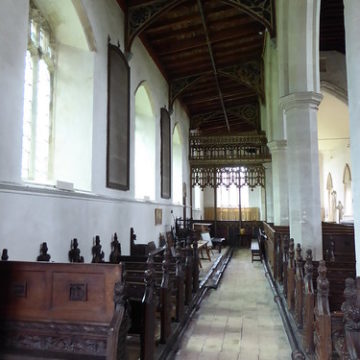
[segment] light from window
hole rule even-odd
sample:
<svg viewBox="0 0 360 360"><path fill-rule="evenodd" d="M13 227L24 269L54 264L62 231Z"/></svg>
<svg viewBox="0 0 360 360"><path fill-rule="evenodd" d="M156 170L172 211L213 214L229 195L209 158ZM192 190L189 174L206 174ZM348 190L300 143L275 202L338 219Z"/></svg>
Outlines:
<svg viewBox="0 0 360 360"><path fill-rule="evenodd" d="M182 145L181 136L179 130L179 125L176 125L174 130L173 137L173 199L175 203L182 203L183 190L182 169Z"/></svg>
<svg viewBox="0 0 360 360"><path fill-rule="evenodd" d="M24 98L23 135L22 166L22 178L26 180L33 180L39 182L47 182L49 179L49 168L51 136L51 118L52 88L52 82L54 65L53 58L54 53L50 41L50 34L49 27L37 9L32 8L30 12L30 33L27 54L26 52L25 69Z"/></svg>
<svg viewBox="0 0 360 360"><path fill-rule="evenodd" d="M155 121L149 97L144 86L140 86L135 95L135 197L139 199L155 199Z"/></svg>
<svg viewBox="0 0 360 360"><path fill-rule="evenodd" d="M194 208L196 209L200 209L201 207L201 190L200 186L195 186L194 189Z"/></svg>

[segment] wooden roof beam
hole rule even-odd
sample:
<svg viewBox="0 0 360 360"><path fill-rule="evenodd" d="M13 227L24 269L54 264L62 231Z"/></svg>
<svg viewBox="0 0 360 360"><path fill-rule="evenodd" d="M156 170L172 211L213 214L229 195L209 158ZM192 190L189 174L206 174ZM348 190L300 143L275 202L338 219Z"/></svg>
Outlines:
<svg viewBox="0 0 360 360"><path fill-rule="evenodd" d="M212 66L216 83L217 88L221 105L223 111L227 129L229 133L230 131L230 127L226 110L222 92L220 86L216 66L211 43L207 26L204 12L201 0L197 0L197 2L199 9L204 29L210 56Z"/></svg>

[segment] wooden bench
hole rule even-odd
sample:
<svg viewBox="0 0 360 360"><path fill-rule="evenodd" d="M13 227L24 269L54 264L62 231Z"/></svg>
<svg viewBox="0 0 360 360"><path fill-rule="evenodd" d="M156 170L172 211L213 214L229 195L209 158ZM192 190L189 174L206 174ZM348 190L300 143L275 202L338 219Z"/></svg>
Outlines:
<svg viewBox="0 0 360 360"><path fill-rule="evenodd" d="M252 239L251 242L251 247L250 245L251 253L251 261L262 261L262 258L258 241L257 239Z"/></svg>
<svg viewBox="0 0 360 360"><path fill-rule="evenodd" d="M0 359L34 359L38 358L65 359L101 359L114 360L126 355L122 353L127 329L120 331L124 313L123 298L122 265L100 264L72 264L20 262L0 262L0 285L1 289L0 306Z"/></svg>

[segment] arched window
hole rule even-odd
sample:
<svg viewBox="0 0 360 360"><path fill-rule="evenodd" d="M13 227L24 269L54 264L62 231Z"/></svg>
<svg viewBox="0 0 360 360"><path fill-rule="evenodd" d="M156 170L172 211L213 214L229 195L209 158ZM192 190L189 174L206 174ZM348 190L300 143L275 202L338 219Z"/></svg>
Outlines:
<svg viewBox="0 0 360 360"><path fill-rule="evenodd" d="M348 216L352 216L353 215L352 202L351 175L350 165L346 164L344 170L343 176L344 190L344 215Z"/></svg>
<svg viewBox="0 0 360 360"><path fill-rule="evenodd" d="M182 203L182 185L183 181L182 176L182 140L180 131L178 123L176 125L173 132L172 146L173 148L173 177L172 176L173 182L173 199L175 203Z"/></svg>
<svg viewBox="0 0 360 360"><path fill-rule="evenodd" d="M135 197L139 199L155 199L155 153L156 143L155 120L150 100L146 89L144 85L142 85L136 90L135 101Z"/></svg>
<svg viewBox="0 0 360 360"><path fill-rule="evenodd" d="M88 19L84 9L81 5L76 5L70 0L64 0L60 2L44 0L35 0L36 7L30 1L28 50L26 56L24 98L23 140L22 163L22 178L26 181L34 181L39 183L54 184L58 180L72 183L76 189L91 190L92 139L92 125L94 56L90 49L94 49L93 37L91 27L86 23Z"/></svg>
<svg viewBox="0 0 360 360"><path fill-rule="evenodd" d="M33 6L30 6L28 48L26 54L25 69L23 133L22 164L22 178L28 180L35 180L41 182L45 182L48 180L50 169L52 130L52 112L54 81L55 60L54 39L49 25L38 9Z"/></svg>

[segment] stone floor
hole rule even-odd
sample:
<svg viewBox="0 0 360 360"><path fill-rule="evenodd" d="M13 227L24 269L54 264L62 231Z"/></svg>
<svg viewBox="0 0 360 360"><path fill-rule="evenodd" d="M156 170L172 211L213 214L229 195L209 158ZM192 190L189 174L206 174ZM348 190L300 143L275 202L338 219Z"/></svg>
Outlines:
<svg viewBox="0 0 360 360"><path fill-rule="evenodd" d="M291 360L291 351L276 304L273 300L273 296L267 280L264 275L264 271L261 262L251 263L250 251L246 249L236 250L225 272L218 289L210 291L187 329L180 348L176 356L176 360L211 360L215 359L224 360Z"/></svg>

